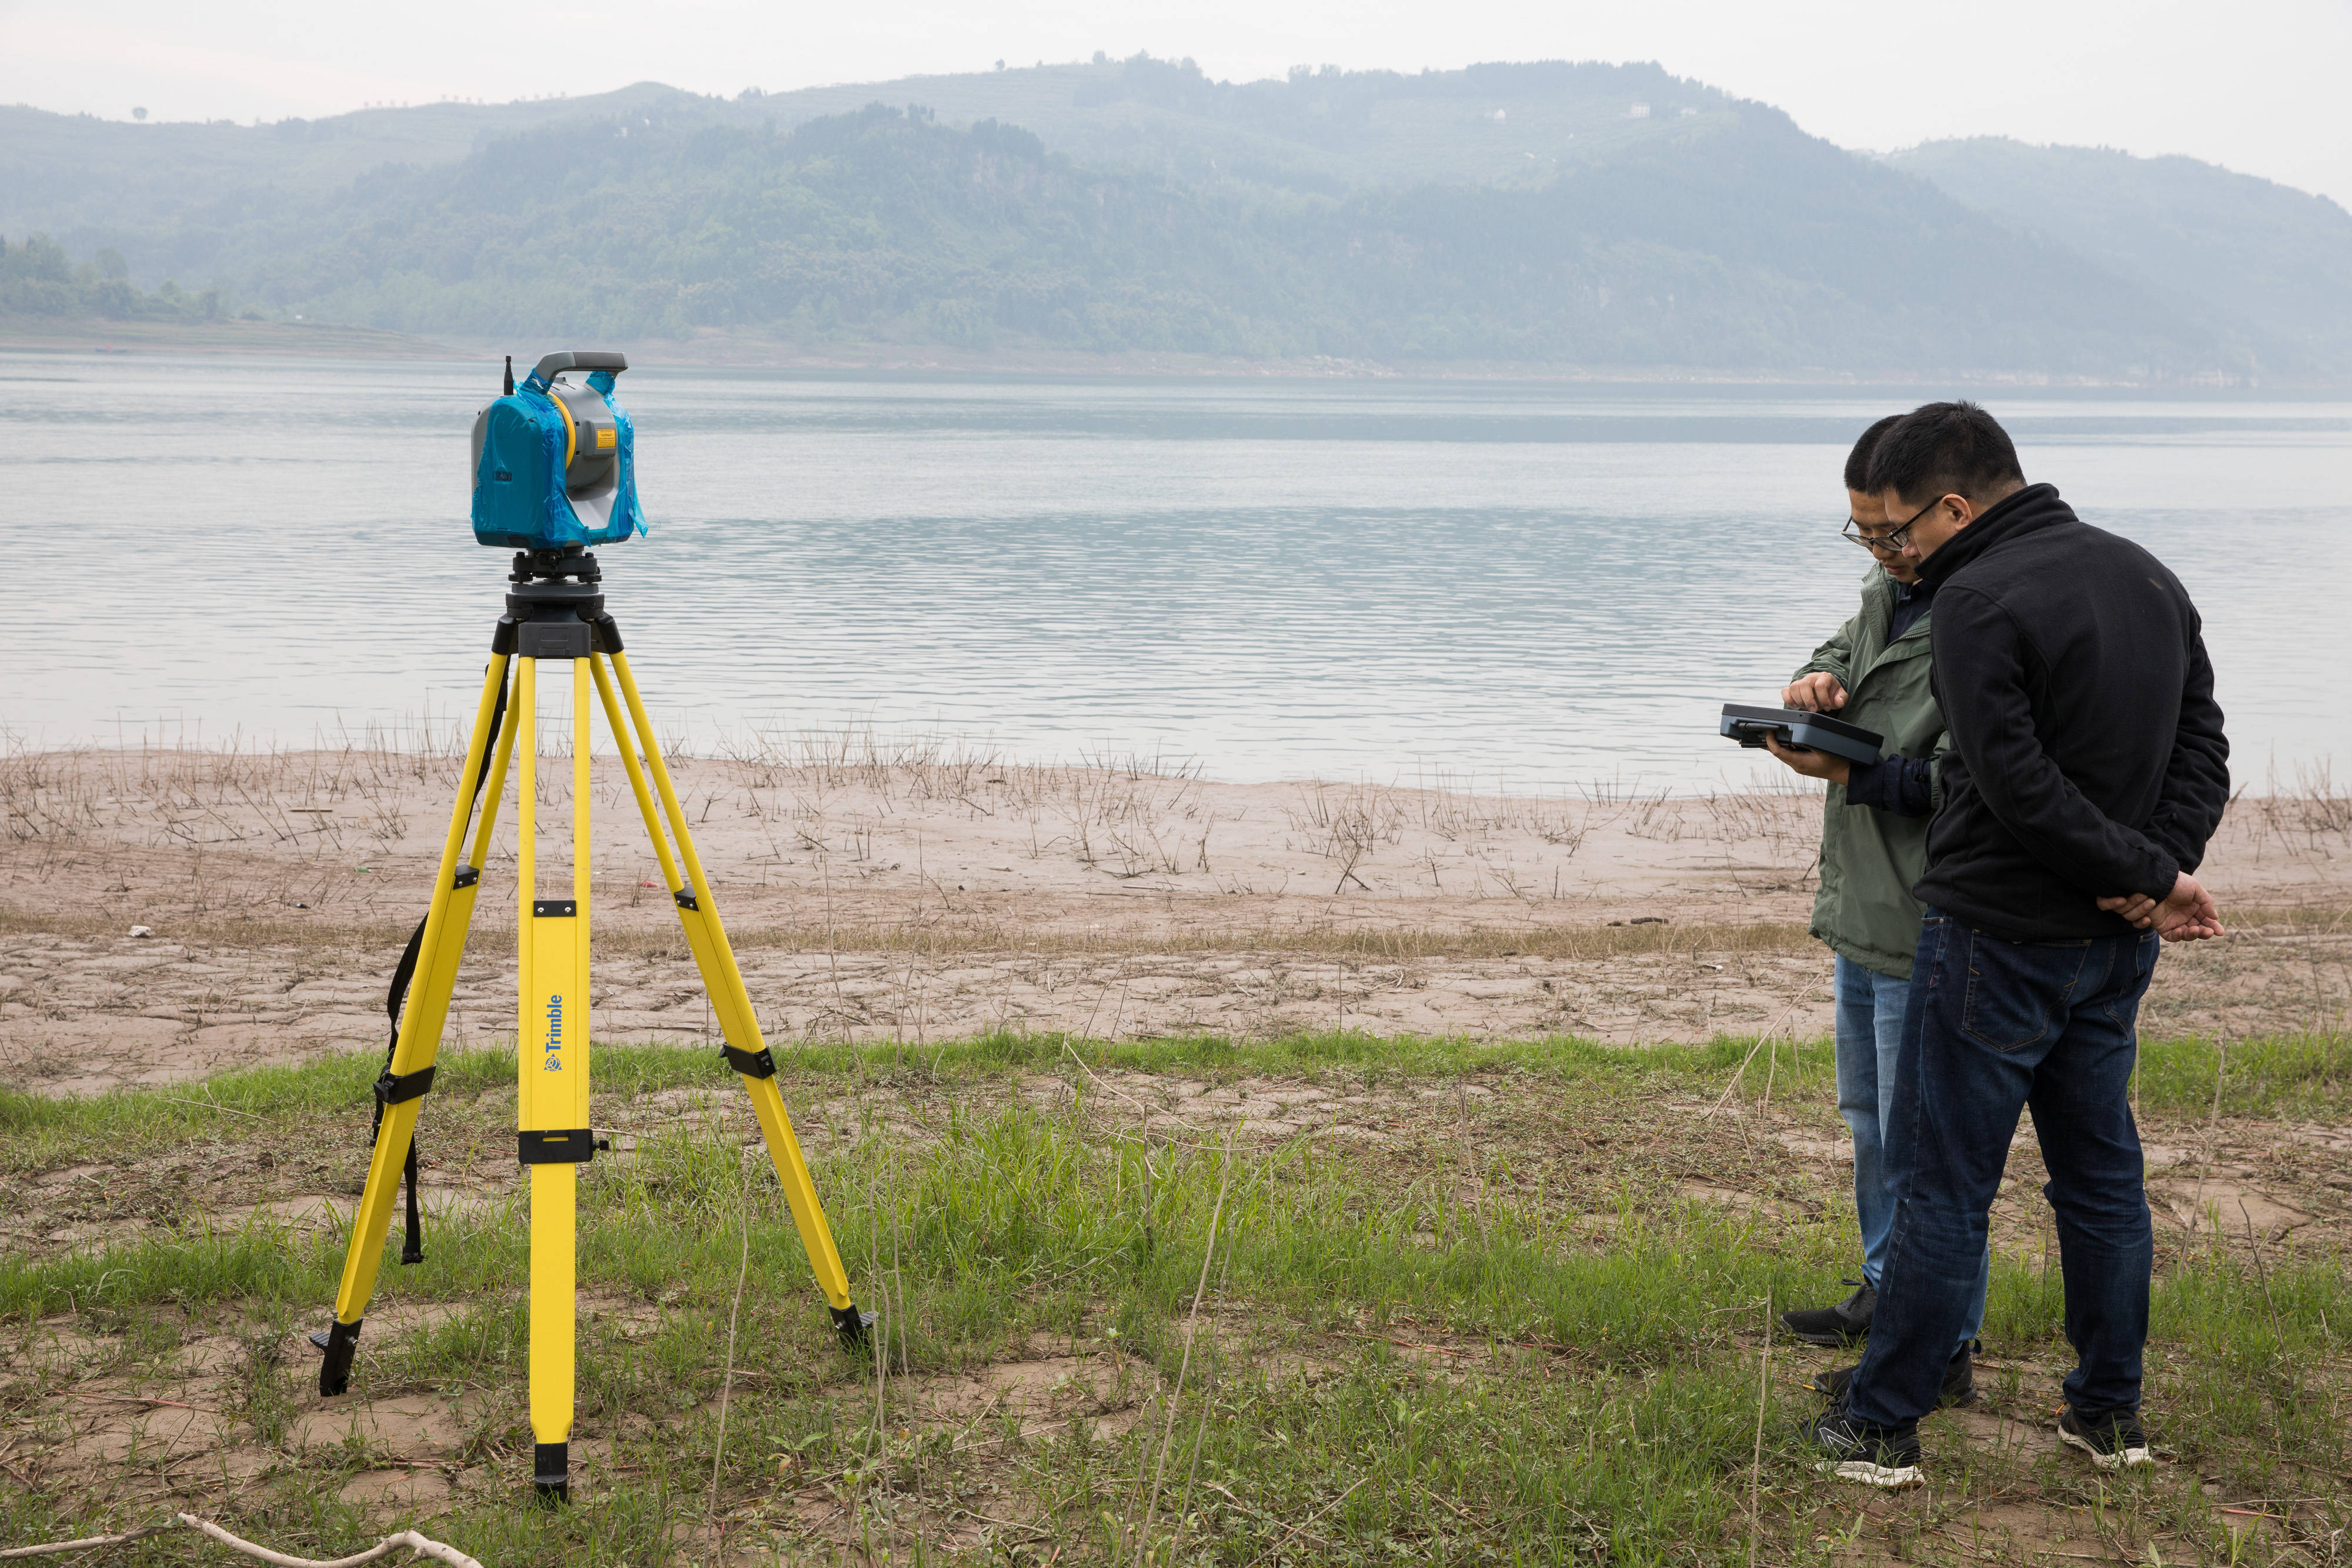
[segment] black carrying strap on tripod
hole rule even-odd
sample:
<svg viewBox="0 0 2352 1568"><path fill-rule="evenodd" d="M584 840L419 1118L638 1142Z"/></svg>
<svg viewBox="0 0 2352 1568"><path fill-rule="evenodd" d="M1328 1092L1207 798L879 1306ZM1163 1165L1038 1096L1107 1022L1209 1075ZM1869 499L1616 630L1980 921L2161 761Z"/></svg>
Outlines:
<svg viewBox="0 0 2352 1568"><path fill-rule="evenodd" d="M391 1071L399 1039L400 1023L407 994L414 978L430 910L412 933L392 976L386 1003L391 1032L383 1068L373 1086L374 1108L370 1141L371 1149L379 1137L386 1105L422 1095L429 1086L433 1069L398 1078ZM422 1262L422 1224L418 1189L419 1162L415 1137L412 1134L404 1165L405 1207L402 1264ZM508 702L509 684L501 680L484 748L469 797L467 820L469 826L499 747ZM460 867L459 878L467 877L473 868Z"/></svg>

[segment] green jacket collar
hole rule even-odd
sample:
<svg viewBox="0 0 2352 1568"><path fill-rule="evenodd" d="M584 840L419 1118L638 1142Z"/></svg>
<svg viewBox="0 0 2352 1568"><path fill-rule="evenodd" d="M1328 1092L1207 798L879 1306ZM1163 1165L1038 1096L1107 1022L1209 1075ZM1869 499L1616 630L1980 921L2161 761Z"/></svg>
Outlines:
<svg viewBox="0 0 2352 1568"><path fill-rule="evenodd" d="M1892 625L1899 585L1880 567L1874 564L1870 568L1862 593L1882 632ZM1927 637L1933 612L1931 607L1899 638L1883 642L1888 649L1916 638L1923 640Z"/></svg>

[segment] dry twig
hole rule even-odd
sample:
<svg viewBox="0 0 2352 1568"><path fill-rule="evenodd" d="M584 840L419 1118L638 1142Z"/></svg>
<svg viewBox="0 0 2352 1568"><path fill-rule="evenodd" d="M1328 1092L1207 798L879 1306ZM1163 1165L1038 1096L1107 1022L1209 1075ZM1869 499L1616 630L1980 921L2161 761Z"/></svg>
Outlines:
<svg viewBox="0 0 2352 1568"><path fill-rule="evenodd" d="M308 1559L280 1553L245 1540L211 1522L182 1512L166 1522L131 1532L0 1550L0 1560L24 1558L121 1544L163 1532L177 1525L198 1531L222 1544L278 1568L357 1568L404 1547L419 1557L428 1557L457 1568L483 1568L478 1561L457 1549L409 1530L388 1536L363 1552L334 1560Z"/></svg>

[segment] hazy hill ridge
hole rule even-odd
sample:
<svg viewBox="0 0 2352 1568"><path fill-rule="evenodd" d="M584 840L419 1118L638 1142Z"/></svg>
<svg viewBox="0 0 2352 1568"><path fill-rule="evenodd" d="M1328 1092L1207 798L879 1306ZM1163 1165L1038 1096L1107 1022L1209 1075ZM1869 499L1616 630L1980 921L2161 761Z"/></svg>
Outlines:
<svg viewBox="0 0 2352 1568"><path fill-rule="evenodd" d="M1782 113L1642 66L1523 65L1419 74L1318 72L1280 82L1215 83L1187 63L1136 59L717 100L646 84L590 100L389 110L271 127L140 126L0 110L0 231L49 231L77 256L116 248L137 281L216 284L242 306L425 332L675 337L714 327L816 344L849 340L1423 360L1460 358L1750 371L1939 369L2166 377L2239 371L2340 375L2349 360L2328 328L2187 285L2158 237L1986 215L1987 193L1938 163L1886 165L1802 134ZM2322 223L2308 234L2316 251L2338 244Z"/></svg>
<svg viewBox="0 0 2352 1568"><path fill-rule="evenodd" d="M2352 214L2329 199L2184 157L2140 158L2109 149L2034 146L1995 137L1927 143L1889 160L2005 224L2046 236L2163 293L2191 299L2239 319L2299 359L2342 368L2352 364Z"/></svg>

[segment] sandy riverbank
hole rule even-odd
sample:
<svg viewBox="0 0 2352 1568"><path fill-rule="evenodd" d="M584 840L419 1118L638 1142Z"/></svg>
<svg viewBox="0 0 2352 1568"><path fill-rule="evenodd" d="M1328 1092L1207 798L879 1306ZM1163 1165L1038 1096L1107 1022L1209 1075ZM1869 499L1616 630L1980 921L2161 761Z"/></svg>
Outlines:
<svg viewBox="0 0 2352 1568"><path fill-rule="evenodd" d="M1828 953L1805 936L1820 802L1811 791L1694 798L1504 798L1450 789L1305 783L1225 785L1132 767L1045 767L850 740L676 763L679 789L770 1038L942 1040L1005 1026L1124 1038L1200 1031L1256 1036L1338 1025L1385 1034L1581 1035L1623 1043L1829 1029ZM449 755L359 745L337 751L72 751L16 754L0 766L0 1082L51 1093L178 1078L380 1042L383 982L425 899L457 771ZM2207 866L2238 928L2226 942L2168 951L2146 1014L2151 1032L2243 1034L2344 1026L2352 970L2352 808L2314 794L2237 801ZM597 1034L610 1040L701 1040L710 1025L621 769L600 762L593 788ZM512 804L508 805L450 1023L453 1039L496 1039L512 1025ZM562 821L568 772L551 768L544 819ZM547 886L561 873L565 839L541 841Z"/></svg>

